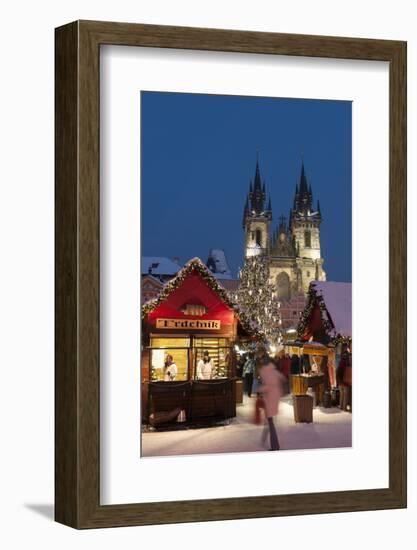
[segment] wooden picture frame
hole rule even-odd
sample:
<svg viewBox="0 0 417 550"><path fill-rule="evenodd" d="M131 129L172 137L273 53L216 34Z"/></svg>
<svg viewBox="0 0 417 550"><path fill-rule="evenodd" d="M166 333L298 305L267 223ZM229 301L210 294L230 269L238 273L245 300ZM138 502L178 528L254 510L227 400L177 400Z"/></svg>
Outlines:
<svg viewBox="0 0 417 550"><path fill-rule="evenodd" d="M268 33L85 21L77 21L56 29L56 327L55 476L56 486L55 521L77 528L91 528L234 519L396 508L406 507L406 42ZM389 61L390 110L389 149L389 229L389 314L389 488L359 490L304 494L114 505L100 505L99 430L100 425L99 280L99 66L100 46L106 44L298 56Z"/></svg>

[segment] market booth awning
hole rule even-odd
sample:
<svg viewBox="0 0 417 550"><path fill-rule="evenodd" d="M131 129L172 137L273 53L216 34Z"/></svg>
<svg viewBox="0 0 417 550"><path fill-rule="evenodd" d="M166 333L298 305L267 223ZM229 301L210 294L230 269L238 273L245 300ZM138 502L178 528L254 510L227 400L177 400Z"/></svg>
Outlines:
<svg viewBox="0 0 417 550"><path fill-rule="evenodd" d="M326 346L320 343L316 342L308 342L303 344L303 353L308 355L327 356L329 352L329 350L328 346Z"/></svg>
<svg viewBox="0 0 417 550"><path fill-rule="evenodd" d="M294 341L288 341L284 343L285 347L289 349L290 353L297 353L309 355L326 356L329 352L329 347L319 342L305 342L301 340Z"/></svg>

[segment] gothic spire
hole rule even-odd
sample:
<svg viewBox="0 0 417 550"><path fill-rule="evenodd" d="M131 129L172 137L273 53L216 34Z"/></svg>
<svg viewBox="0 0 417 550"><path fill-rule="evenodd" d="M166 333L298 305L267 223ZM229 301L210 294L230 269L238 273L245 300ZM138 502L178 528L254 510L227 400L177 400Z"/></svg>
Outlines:
<svg viewBox="0 0 417 550"><path fill-rule="evenodd" d="M260 173L259 166L259 162L257 158L256 166L254 182L254 190L255 192L258 190L262 192L262 187Z"/></svg>
<svg viewBox="0 0 417 550"><path fill-rule="evenodd" d="M302 161L300 179L298 187L296 184L296 190L294 202L294 210L304 215L308 213L312 210L312 190L311 185L308 185L304 165L304 161Z"/></svg>
<svg viewBox="0 0 417 550"><path fill-rule="evenodd" d="M296 184L295 192L294 196L293 205L293 209L296 210L298 206L298 194L299 196L298 184Z"/></svg>
<svg viewBox="0 0 417 550"><path fill-rule="evenodd" d="M252 191L250 194L250 210L257 215L263 214L265 210L266 191L264 182L262 182L259 166L259 160L257 156L255 174Z"/></svg>
<svg viewBox="0 0 417 550"><path fill-rule="evenodd" d="M309 191L308 191L306 175L305 174L304 162L302 162L302 165L300 179L300 186L299 190L300 194L308 194Z"/></svg>

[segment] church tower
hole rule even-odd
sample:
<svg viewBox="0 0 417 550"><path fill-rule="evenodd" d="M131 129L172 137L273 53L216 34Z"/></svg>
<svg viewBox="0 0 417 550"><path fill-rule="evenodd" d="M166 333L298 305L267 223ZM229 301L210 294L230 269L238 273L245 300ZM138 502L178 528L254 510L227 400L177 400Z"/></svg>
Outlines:
<svg viewBox="0 0 417 550"><path fill-rule="evenodd" d="M271 198L267 200L265 183L261 178L258 159L257 159L254 179L250 184L243 212L244 248L244 259L260 254L266 255L269 272L269 283L275 287L275 295L280 304L281 329L294 329L298 324L301 313L304 309L309 286L312 281L326 281L326 274L323 268L324 261L321 255L320 230L322 218L319 201L316 208L313 207L313 196L312 189L307 180L303 162L301 166L300 180L296 185L295 194L288 220L281 214L275 227L270 233L272 222Z"/></svg>
<svg viewBox="0 0 417 550"><path fill-rule="evenodd" d="M272 217L271 199L266 200L266 189L265 182L261 178L258 159L257 158L254 180L250 182L249 190L244 207L243 218L243 227L245 234L245 247L244 252L245 258L259 254L264 254L268 255L270 246L269 237L269 230Z"/></svg>
<svg viewBox="0 0 417 550"><path fill-rule="evenodd" d="M313 197L311 185L308 184L305 172L304 163L302 163L301 169L300 182L296 187L292 211L290 211L290 219L289 223L295 246L296 253L302 276L304 291L308 290L308 285L311 280L325 280L326 276L323 267L323 260L321 256L320 235L320 227L322 220L319 201L317 201L317 206L314 210L313 203Z"/></svg>

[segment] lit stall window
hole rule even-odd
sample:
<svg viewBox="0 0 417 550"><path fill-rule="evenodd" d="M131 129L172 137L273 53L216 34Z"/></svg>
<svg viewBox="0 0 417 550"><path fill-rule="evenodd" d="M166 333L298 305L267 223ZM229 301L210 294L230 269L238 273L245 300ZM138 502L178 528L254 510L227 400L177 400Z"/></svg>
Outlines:
<svg viewBox="0 0 417 550"><path fill-rule="evenodd" d="M227 339L223 338L201 337L203 338L194 338L193 344L194 358L194 379L213 379L226 378L230 376L228 365L228 359L230 351Z"/></svg>
<svg viewBox="0 0 417 550"><path fill-rule="evenodd" d="M190 343L189 338L165 338L153 337L151 340L151 381L184 381L188 379L188 351Z"/></svg>

